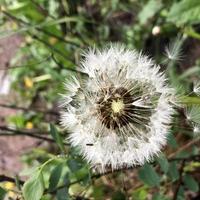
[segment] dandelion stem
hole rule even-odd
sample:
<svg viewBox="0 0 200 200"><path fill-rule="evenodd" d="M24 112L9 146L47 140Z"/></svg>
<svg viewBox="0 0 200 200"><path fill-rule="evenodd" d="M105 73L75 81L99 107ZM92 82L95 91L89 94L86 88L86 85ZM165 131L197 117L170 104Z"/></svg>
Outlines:
<svg viewBox="0 0 200 200"><path fill-rule="evenodd" d="M198 97L183 96L179 98L181 104L188 105L200 105L200 98Z"/></svg>

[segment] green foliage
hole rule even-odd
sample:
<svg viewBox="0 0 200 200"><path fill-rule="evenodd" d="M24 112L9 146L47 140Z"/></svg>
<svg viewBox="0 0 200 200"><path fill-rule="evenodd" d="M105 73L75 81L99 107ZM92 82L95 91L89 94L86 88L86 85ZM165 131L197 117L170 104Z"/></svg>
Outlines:
<svg viewBox="0 0 200 200"><path fill-rule="evenodd" d="M52 137L53 137L60 149L63 153L65 152L64 147L63 140L59 134L57 130L54 126L55 125L50 124L50 133Z"/></svg>
<svg viewBox="0 0 200 200"><path fill-rule="evenodd" d="M197 181L190 175L186 174L183 178L184 183L187 188L194 192L198 192L199 190L199 185Z"/></svg>
<svg viewBox="0 0 200 200"><path fill-rule="evenodd" d="M145 5L141 11L138 16L139 22L142 24L146 24L150 18L151 18L160 10L162 6L162 2L159 0L157 1L153 0L149 0L147 4Z"/></svg>
<svg viewBox="0 0 200 200"><path fill-rule="evenodd" d="M51 175L50 176L49 182L49 186L48 190L50 191L54 190L57 186L61 177L63 168L64 167L63 163L58 164L57 167L56 165L52 171Z"/></svg>
<svg viewBox="0 0 200 200"><path fill-rule="evenodd" d="M168 172L170 177L172 181L176 181L179 177L179 172L177 168L177 162L176 161L172 161L169 166L169 172Z"/></svg>
<svg viewBox="0 0 200 200"><path fill-rule="evenodd" d="M152 200L168 200L170 199L166 197L159 193L155 193L157 194L154 194Z"/></svg>
<svg viewBox="0 0 200 200"><path fill-rule="evenodd" d="M45 188L44 185L44 180L43 175L41 170L36 171L34 174L33 173L30 179L24 184L23 188L22 192L23 190L23 195L25 199L26 200L40 200L43 194Z"/></svg>
<svg viewBox="0 0 200 200"><path fill-rule="evenodd" d="M164 156L166 155L161 155L161 156L157 158L157 162L158 162L162 170L165 174L168 172L169 168L169 163L166 157Z"/></svg>
<svg viewBox="0 0 200 200"><path fill-rule="evenodd" d="M123 192L118 191L114 193L112 197L112 200L126 200L126 198L125 194L121 193Z"/></svg>
<svg viewBox="0 0 200 200"><path fill-rule="evenodd" d="M147 164L146 164L139 170L138 174L140 179L146 184L150 186L159 186L160 182L160 178L158 174L157 174L155 170L151 165Z"/></svg>
<svg viewBox="0 0 200 200"><path fill-rule="evenodd" d="M0 188L0 199L2 199L3 200L7 192L8 191L4 190L1 186Z"/></svg>
<svg viewBox="0 0 200 200"><path fill-rule="evenodd" d="M192 24L199 23L200 17L199 12L200 14L200 1L198 0L182 0L174 4L173 5L170 10L168 16L167 20L174 23L174 21L177 25Z"/></svg>
<svg viewBox="0 0 200 200"><path fill-rule="evenodd" d="M143 186L139 188L133 192L132 197L134 200L146 200L148 195L147 187L145 186Z"/></svg>
<svg viewBox="0 0 200 200"><path fill-rule="evenodd" d="M70 200L70 197L68 193L67 188L61 188L63 189L59 189L56 194L56 199L59 200Z"/></svg>

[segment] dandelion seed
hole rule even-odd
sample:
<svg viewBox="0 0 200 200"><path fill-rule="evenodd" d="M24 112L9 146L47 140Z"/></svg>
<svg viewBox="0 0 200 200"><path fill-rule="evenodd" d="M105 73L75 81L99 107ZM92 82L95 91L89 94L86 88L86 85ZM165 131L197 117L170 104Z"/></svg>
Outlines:
<svg viewBox="0 0 200 200"><path fill-rule="evenodd" d="M200 135L200 124L195 124L193 128L193 131L194 137L199 137Z"/></svg>
<svg viewBox="0 0 200 200"><path fill-rule="evenodd" d="M64 100L72 99L66 103L62 103L64 107L62 112L61 123L63 127L71 131L69 139L73 146L77 146L86 160L95 168L100 171L105 171L108 169L116 169L138 165L142 165L145 161L149 161L152 157L160 152L162 146L166 144L166 138L168 130L170 126L171 116L174 112L173 106L171 105L170 98L174 95L174 91L167 86L164 74L159 72L159 66L155 65L153 61L146 56L139 54L135 51L127 49L122 46L112 45L110 47L102 50L91 49L84 54L85 57L81 64L80 70L89 76L80 81L75 77L72 81L66 83L67 92L64 96Z"/></svg>
<svg viewBox="0 0 200 200"><path fill-rule="evenodd" d="M184 40L179 37L177 38L168 45L165 49L165 54L169 60L174 61L180 61L182 59L183 55L182 54L182 50L181 48L183 41Z"/></svg>
<svg viewBox="0 0 200 200"><path fill-rule="evenodd" d="M188 121L190 121L194 123L200 124L200 106L191 106L187 108L185 112L186 117Z"/></svg>
<svg viewBox="0 0 200 200"><path fill-rule="evenodd" d="M193 85L193 91L196 95L200 96L200 81L195 81Z"/></svg>

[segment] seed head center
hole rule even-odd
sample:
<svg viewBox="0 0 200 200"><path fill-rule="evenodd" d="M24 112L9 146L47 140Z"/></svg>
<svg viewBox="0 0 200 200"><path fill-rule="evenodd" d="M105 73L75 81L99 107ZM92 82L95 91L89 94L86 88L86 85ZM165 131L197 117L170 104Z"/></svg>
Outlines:
<svg viewBox="0 0 200 200"><path fill-rule="evenodd" d="M115 113L121 113L123 110L125 106L123 100L119 99L115 100L113 100L111 104L111 108L114 114Z"/></svg>

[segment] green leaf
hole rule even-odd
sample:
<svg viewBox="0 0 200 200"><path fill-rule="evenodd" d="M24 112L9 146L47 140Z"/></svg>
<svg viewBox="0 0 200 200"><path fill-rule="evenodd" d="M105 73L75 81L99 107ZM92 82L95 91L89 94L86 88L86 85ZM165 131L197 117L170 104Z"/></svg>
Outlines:
<svg viewBox="0 0 200 200"><path fill-rule="evenodd" d="M183 180L186 187L187 185L187 188L194 192L198 192L199 190L199 186L197 181L190 175L186 174L183 178Z"/></svg>
<svg viewBox="0 0 200 200"><path fill-rule="evenodd" d="M168 172L170 177L172 180L173 181L177 180L179 177L179 173L177 168L176 161L172 161L174 162L171 162L169 168L169 172Z"/></svg>
<svg viewBox="0 0 200 200"><path fill-rule="evenodd" d="M169 12L168 16L167 21L174 22L178 25L188 24L192 24L199 23L200 17L200 1L198 0L183 0L176 3L174 3Z"/></svg>
<svg viewBox="0 0 200 200"><path fill-rule="evenodd" d="M25 200L40 200L43 194L45 188L44 187L44 183L43 176L41 171L37 171L31 178L26 181L24 185L22 190L23 194Z"/></svg>
<svg viewBox="0 0 200 200"><path fill-rule="evenodd" d="M125 194L120 191L118 191L114 193L112 197L112 200L126 200L126 198Z"/></svg>
<svg viewBox="0 0 200 200"><path fill-rule="evenodd" d="M7 192L8 191L4 190L1 186L0 188L0 199L2 199L3 200Z"/></svg>
<svg viewBox="0 0 200 200"><path fill-rule="evenodd" d="M164 173L167 173L169 168L169 163L165 156L163 155L161 155L161 156L157 158L157 162L158 162L161 168Z"/></svg>
<svg viewBox="0 0 200 200"><path fill-rule="evenodd" d="M177 200L185 200L184 191L183 185L182 187L181 185L178 191L177 198Z"/></svg>
<svg viewBox="0 0 200 200"><path fill-rule="evenodd" d="M132 199L137 200L146 200L148 195L148 193L147 186L143 186L141 187L136 190L135 189L132 195Z"/></svg>
<svg viewBox="0 0 200 200"><path fill-rule="evenodd" d="M177 148L178 146L178 145L174 136L171 132L170 134L169 132L167 140L169 145L174 148Z"/></svg>
<svg viewBox="0 0 200 200"><path fill-rule="evenodd" d="M82 168L82 164L77 161L78 160L69 159L67 162L68 166L72 172L75 172Z"/></svg>
<svg viewBox="0 0 200 200"><path fill-rule="evenodd" d="M160 178L152 166L148 164L145 164L139 171L139 178L146 184L150 186L158 186L160 182Z"/></svg>
<svg viewBox="0 0 200 200"><path fill-rule="evenodd" d="M49 183L49 188L47 188L51 191L57 187L55 186L57 186L60 179L63 167L63 164L61 163L57 165L53 170L50 176Z"/></svg>
<svg viewBox="0 0 200 200"><path fill-rule="evenodd" d="M148 19L149 19L155 15L160 9L162 6L162 4L160 0L150 0L143 8L139 14L138 17L140 23L143 24L147 23Z"/></svg>
<svg viewBox="0 0 200 200"><path fill-rule="evenodd" d="M50 124L50 133L55 141L56 141L57 144L63 153L64 153L65 149L64 151L64 147L61 136L59 134L54 125Z"/></svg>
<svg viewBox="0 0 200 200"><path fill-rule="evenodd" d="M63 189L59 189L56 194L56 199L59 200L70 200L70 196L69 196L67 188L61 188Z"/></svg>

